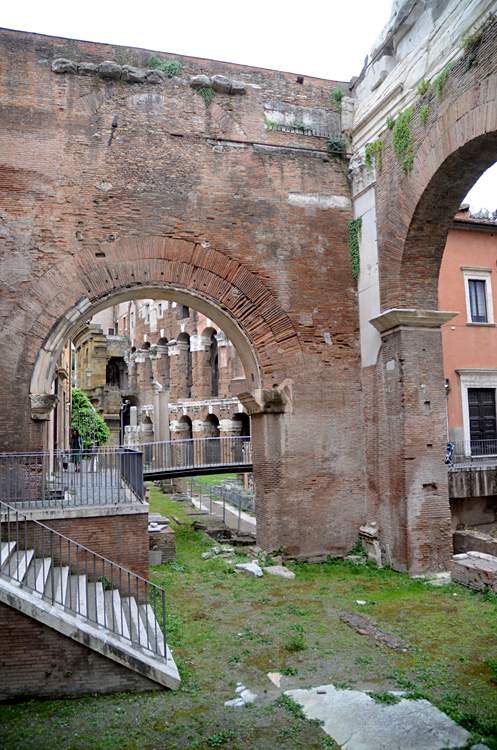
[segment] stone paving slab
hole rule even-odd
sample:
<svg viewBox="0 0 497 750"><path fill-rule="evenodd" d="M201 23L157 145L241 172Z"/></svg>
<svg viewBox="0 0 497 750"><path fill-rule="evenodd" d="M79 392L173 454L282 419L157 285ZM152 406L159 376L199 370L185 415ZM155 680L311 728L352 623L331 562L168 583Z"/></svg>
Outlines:
<svg viewBox="0 0 497 750"><path fill-rule="evenodd" d="M402 698L399 703L392 705L377 703L366 693L353 690L338 690L331 683L307 690L301 689L285 691L287 695L301 705L305 714L308 719L318 719L324 722L324 731L334 739L343 750L446 750L466 747L471 734L456 723L426 700L413 700Z"/></svg>

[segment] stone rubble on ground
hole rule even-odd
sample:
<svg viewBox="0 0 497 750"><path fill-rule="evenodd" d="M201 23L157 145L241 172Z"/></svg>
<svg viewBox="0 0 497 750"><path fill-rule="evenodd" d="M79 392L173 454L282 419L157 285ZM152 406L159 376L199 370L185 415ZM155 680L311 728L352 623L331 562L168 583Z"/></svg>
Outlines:
<svg viewBox="0 0 497 750"><path fill-rule="evenodd" d="M235 565L236 569L245 572L247 575L255 577L263 577L263 572L259 565L253 561L252 561L248 563L239 563Z"/></svg>
<svg viewBox="0 0 497 750"><path fill-rule="evenodd" d="M430 585L438 587L445 585L449 585L452 581L451 573L447 571L436 573L428 573L416 575L413 575L412 578L417 579L422 579L426 585Z"/></svg>
<svg viewBox="0 0 497 750"><path fill-rule="evenodd" d="M263 572L271 575L287 579L295 579L295 574L283 565L271 565L273 566L268 566L263 569Z"/></svg>
<svg viewBox="0 0 497 750"><path fill-rule="evenodd" d="M238 695L238 697L227 701L223 704L228 707L242 707L247 704L255 701L257 697L257 694L253 693L250 689L246 688L243 684L239 682L235 691Z"/></svg>
<svg viewBox="0 0 497 750"><path fill-rule="evenodd" d="M211 559L217 557L225 558L235 554L234 548L228 545L222 545L221 547L213 546L210 550L205 552L201 554L202 559Z"/></svg>

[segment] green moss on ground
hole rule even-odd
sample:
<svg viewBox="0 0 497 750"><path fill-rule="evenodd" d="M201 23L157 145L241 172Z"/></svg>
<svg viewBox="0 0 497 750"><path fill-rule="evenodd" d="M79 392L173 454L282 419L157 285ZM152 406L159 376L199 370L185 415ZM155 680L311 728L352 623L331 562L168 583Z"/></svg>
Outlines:
<svg viewBox="0 0 497 750"><path fill-rule="evenodd" d="M456 585L436 589L402 574L350 562L330 560L320 565L288 564L297 576L293 581L266 576L258 580L233 572L236 561L242 556L206 561L201 556L213 543L201 533L171 522L176 531L177 562L152 569L151 579L165 588L167 596L167 637L184 680L180 691L143 695L95 696L61 701L36 701L0 707L0 747L5 750L118 750L166 750L217 747L233 750L265 750L270 746L311 750L334 746L320 727L290 713L277 699L283 690L331 682L340 687L371 689L381 695L392 688L406 688L413 697L426 697L489 746L497 749L497 685L494 668L497 663L497 595L478 595ZM346 625L339 617L342 611L357 612L375 619L379 626L400 636L411 648L392 652ZM153 489L152 510L189 521L185 503L174 503ZM242 709L226 708L224 702L234 697L237 683L241 682L258 695L256 703ZM276 688L267 677L267 671L285 671L281 689ZM288 649L288 644L298 644L298 650ZM366 606L358 606L356 600L366 600Z"/></svg>

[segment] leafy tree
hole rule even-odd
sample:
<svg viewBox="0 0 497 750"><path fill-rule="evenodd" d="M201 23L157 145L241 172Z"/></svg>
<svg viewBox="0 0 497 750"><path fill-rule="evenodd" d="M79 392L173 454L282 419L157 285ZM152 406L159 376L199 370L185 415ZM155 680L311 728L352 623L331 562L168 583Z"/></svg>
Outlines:
<svg viewBox="0 0 497 750"><path fill-rule="evenodd" d="M102 418L97 413L86 395L79 388L72 388L72 395L71 429L76 428L83 439L84 448L89 449L94 444L102 445L106 443L110 435L110 431Z"/></svg>

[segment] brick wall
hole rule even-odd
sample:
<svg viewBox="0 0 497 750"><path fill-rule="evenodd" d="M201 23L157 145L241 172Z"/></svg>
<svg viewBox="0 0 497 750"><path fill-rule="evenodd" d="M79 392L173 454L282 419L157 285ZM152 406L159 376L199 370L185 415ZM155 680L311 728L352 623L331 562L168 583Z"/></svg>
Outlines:
<svg viewBox="0 0 497 750"><path fill-rule="evenodd" d="M43 518L36 518L46 526L112 562L127 569L143 578L148 579L149 568L148 555L148 511L143 513L103 515L97 511L94 515L88 515L88 508L84 508L84 514L79 517ZM29 522L18 524L20 548L33 548L33 534L38 551L40 549L43 535L46 551L49 543L49 532L43 532L41 527ZM67 562L67 545L62 544L60 548L63 562ZM7 540L8 524L2 523L2 537ZM54 552L56 561L59 560L58 544L55 544ZM16 526L12 523L11 539L15 537ZM83 552L79 564L83 564ZM25 529L27 541L23 540ZM76 562L73 556L72 563Z"/></svg>
<svg viewBox="0 0 497 750"><path fill-rule="evenodd" d="M9 259L1 283L0 342L8 356L0 362L0 391L5 406L0 417L0 447L5 450L42 448L44 426L29 419L28 400L31 376L41 348L51 353L80 315L85 321L95 306L132 296L148 297L152 288L192 297L179 299L217 322L233 342L238 334L249 388L293 382L295 399L289 404L277 445L260 437L255 472L261 510L260 533L270 546L284 545L296 556L341 553L355 538L358 525L363 521L364 483L357 471L363 444L356 290L350 267L347 225L352 216L345 164L328 156L323 139L265 129L265 102L324 109L339 123L329 97L336 82L305 78L302 84L288 74L183 58L183 79L173 79L158 87L97 81L90 77L53 74L51 61L59 56L99 63L117 52L105 46L5 31L0 33L5 74L0 79L0 95L5 104L0 129L3 145L4 246ZM209 109L187 82L188 75L222 73L247 82L247 96L217 94ZM133 63L145 66L148 52L132 50ZM116 114L119 121L110 147L108 141Z"/></svg>
<svg viewBox="0 0 497 750"><path fill-rule="evenodd" d="M2 676L0 691L0 700L34 697L50 697L99 693L108 693L130 691L148 691L160 689L157 684L97 653L6 605L0 602L0 629L2 636L0 647L0 665Z"/></svg>

